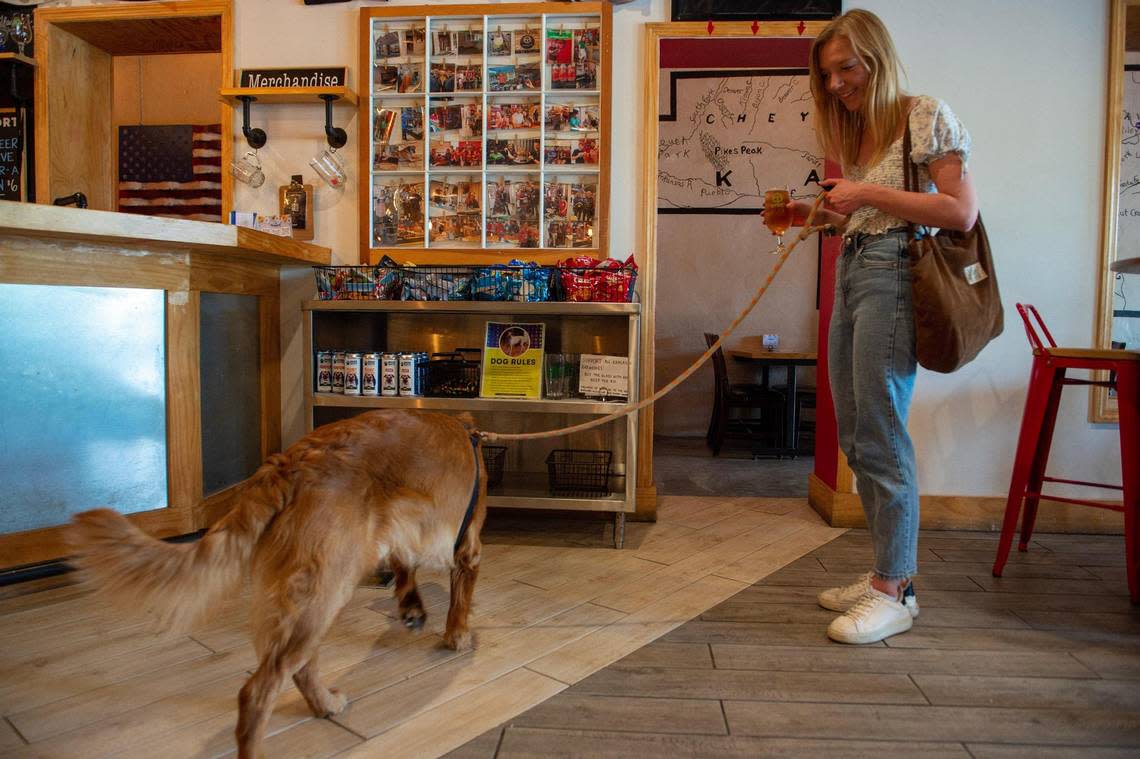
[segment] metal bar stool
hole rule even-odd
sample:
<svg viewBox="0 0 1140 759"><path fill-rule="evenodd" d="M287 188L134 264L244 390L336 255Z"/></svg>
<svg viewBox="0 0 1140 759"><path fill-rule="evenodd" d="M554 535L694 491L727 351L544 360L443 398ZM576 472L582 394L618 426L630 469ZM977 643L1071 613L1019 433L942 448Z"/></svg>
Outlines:
<svg viewBox="0 0 1140 759"><path fill-rule="evenodd" d="M1000 576L1008 557L1019 513L1024 500L1019 550L1026 551L1033 531L1039 501L1043 496L1056 501L1124 512L1127 579L1132 603L1140 603L1140 443L1140 351L1059 348L1034 306L1018 303L1016 307L1023 321L1033 352L1030 380L999 545L993 571L994 576ZM1117 395L1123 484L1115 485L1049 477L1045 474L1062 388L1073 385L1097 385L1115 389ZM1120 504L1042 494L1042 485L1047 482L1082 485L1121 491L1123 498ZM1068 369L1107 371L1110 377L1104 381L1067 378ZM1044 345L1035 328L1034 319L1049 343Z"/></svg>

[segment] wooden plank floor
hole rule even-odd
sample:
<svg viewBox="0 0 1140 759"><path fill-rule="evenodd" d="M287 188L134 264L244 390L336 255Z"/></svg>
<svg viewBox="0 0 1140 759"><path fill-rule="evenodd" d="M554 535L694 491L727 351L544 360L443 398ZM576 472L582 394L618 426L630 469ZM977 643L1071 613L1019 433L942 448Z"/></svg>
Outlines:
<svg viewBox="0 0 1140 759"><path fill-rule="evenodd" d="M1014 553L1002 579L991 576L995 534L923 531L917 593L922 612L911 631L873 646L851 647L829 642L824 631L833 614L815 605L817 590L847 581L870 567L870 542L866 531L850 531L701 614L696 618L449 754L450 759L517 759L521 757L699 757L814 756L879 758L886 756L992 759L1084 757L1111 759L1140 756L1140 610L1128 603L1122 537L1040 535L1027 553Z"/></svg>
<svg viewBox="0 0 1140 759"><path fill-rule="evenodd" d="M278 700L266 746L266 757L385 756L438 756L465 744L672 631L845 532L825 526L803 499L664 497L656 524L629 524L625 550L612 550L612 526L591 516L493 514L484 533L485 553L471 621L477 649L462 656L440 647L448 593L444 575L422 574L419 580L429 615L425 630L415 634L398 623L390 590L360 587L321 647L321 667L327 681L350 696L350 706L333 720L313 719L292 685ZM93 602L68 576L0 589L0 757L211 757L232 755L238 689L257 664L245 630L247 598L234 598L215 610L209 625L185 635L160 635ZM695 726L708 717L707 704L690 717Z"/></svg>

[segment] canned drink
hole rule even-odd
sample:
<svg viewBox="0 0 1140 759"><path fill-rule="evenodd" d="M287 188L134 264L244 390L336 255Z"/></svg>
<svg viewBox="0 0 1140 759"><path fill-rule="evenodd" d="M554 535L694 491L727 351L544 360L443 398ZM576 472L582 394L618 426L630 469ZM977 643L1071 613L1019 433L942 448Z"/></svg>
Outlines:
<svg viewBox="0 0 1140 759"><path fill-rule="evenodd" d="M332 393L344 393L345 351L334 351L332 363Z"/></svg>
<svg viewBox="0 0 1140 759"><path fill-rule="evenodd" d="M345 354L344 387L344 393L347 395L361 395L361 353L350 352Z"/></svg>
<svg viewBox="0 0 1140 759"><path fill-rule="evenodd" d="M414 396L418 395L417 388L415 382L415 375L416 355L412 353L403 353L399 355L399 384L398 386L399 394L403 396Z"/></svg>
<svg viewBox="0 0 1140 759"><path fill-rule="evenodd" d="M398 354L394 353L384 353L381 357L381 395L388 396L394 396L399 394L398 386L399 363Z"/></svg>
<svg viewBox="0 0 1140 759"><path fill-rule="evenodd" d="M364 353L362 357L361 382L361 394L367 396L377 396L379 392L380 362L380 354L376 353Z"/></svg>
<svg viewBox="0 0 1140 759"><path fill-rule="evenodd" d="M427 371L427 365L431 356L426 352L421 352L416 354L415 365L415 378L416 395L422 396L426 395Z"/></svg>
<svg viewBox="0 0 1140 759"><path fill-rule="evenodd" d="M333 353L330 349L317 351L316 366L316 392L332 393L333 358Z"/></svg>

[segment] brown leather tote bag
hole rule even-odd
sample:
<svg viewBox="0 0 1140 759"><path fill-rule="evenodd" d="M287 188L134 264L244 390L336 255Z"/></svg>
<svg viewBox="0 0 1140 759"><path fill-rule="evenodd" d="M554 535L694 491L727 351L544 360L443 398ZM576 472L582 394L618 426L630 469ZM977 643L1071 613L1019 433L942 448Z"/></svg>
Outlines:
<svg viewBox="0 0 1140 759"><path fill-rule="evenodd" d="M980 214L973 228L966 233L943 229L936 234L917 237L915 225L909 223L910 239L907 249L911 265L917 360L920 365L930 370L943 373L953 372L973 360L988 343L1003 332L1004 312L993 267L988 238ZM911 136L908 122L904 139L904 157L907 167L903 184L908 192L917 186L917 169L911 158Z"/></svg>

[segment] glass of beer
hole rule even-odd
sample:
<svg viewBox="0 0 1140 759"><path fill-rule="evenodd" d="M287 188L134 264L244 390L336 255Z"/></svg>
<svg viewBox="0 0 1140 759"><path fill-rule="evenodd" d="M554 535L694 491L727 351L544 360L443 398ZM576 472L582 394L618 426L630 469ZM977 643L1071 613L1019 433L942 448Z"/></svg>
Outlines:
<svg viewBox="0 0 1140 759"><path fill-rule="evenodd" d="M764 195L764 211L763 215L764 223L777 238L777 248L774 253L782 252L784 248L782 237L791 225L792 219L792 211L787 207L791 200L789 191L785 188L769 188Z"/></svg>

